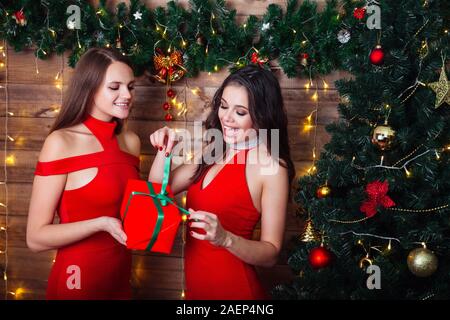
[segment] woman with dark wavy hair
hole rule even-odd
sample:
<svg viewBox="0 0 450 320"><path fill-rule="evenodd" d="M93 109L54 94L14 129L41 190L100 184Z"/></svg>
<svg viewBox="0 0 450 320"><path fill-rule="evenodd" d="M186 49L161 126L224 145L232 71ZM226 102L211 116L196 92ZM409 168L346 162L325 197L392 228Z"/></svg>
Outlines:
<svg viewBox="0 0 450 320"><path fill-rule="evenodd" d="M267 296L258 279L254 266L274 266L282 246L287 205L289 197L290 183L294 175L294 167L290 157L287 129L287 118L278 81L270 71L254 66L247 66L228 76L214 96L211 113L207 119L205 128L216 132L214 143L207 145L196 163L183 164L172 171L170 183L174 194L187 190L187 206L191 213L189 217L190 222L185 254L186 299L263 299ZM161 182L165 157L170 154L177 138L174 130L164 127L150 135L151 144L159 149L149 174L149 181ZM260 238L256 240L251 239L258 221L262 223Z"/></svg>
<svg viewBox="0 0 450 320"><path fill-rule="evenodd" d="M47 299L131 299L130 275L131 271L131 252L125 248L126 237L121 224L119 211L127 179L138 178L140 142L136 134L126 129L124 122L129 117L134 95L134 75L130 64L121 53L110 49L92 48L86 52L78 62L70 83L60 112L54 123L40 153L36 169L28 215L27 236L28 247L35 252L57 249L57 255L48 280ZM59 223L53 223L55 212L59 215Z"/></svg>

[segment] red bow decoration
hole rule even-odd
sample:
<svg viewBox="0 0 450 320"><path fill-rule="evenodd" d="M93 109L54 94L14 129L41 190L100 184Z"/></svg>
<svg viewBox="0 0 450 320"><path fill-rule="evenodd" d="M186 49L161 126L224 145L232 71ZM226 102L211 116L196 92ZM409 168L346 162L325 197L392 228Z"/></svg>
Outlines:
<svg viewBox="0 0 450 320"><path fill-rule="evenodd" d="M25 15L23 11L23 9L19 10L20 11L15 12L13 18L15 19L16 23L20 25L20 26L24 26L28 23L27 22Z"/></svg>
<svg viewBox="0 0 450 320"><path fill-rule="evenodd" d="M268 61L268 58L262 59L259 58L259 54L257 52L253 52L251 56L251 62L255 64L259 64L260 67L262 67L262 65Z"/></svg>
<svg viewBox="0 0 450 320"><path fill-rule="evenodd" d="M387 195L388 189L388 182L386 181L382 182L378 181L370 182L366 187L366 192L368 195L368 199L361 204L360 210L365 213L368 218L373 217L377 212L377 208L380 206L387 208L395 206L395 202Z"/></svg>

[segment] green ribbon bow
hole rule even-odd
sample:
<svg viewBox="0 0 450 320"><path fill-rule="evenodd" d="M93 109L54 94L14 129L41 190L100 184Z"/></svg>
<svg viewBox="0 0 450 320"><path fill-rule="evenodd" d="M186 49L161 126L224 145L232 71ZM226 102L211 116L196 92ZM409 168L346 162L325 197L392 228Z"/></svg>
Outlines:
<svg viewBox="0 0 450 320"><path fill-rule="evenodd" d="M156 194L153 187L151 182L147 181L147 185L149 190L149 193L140 192L134 191L130 194L125 210L123 221L123 223L128 212L129 206L133 197L137 195L144 196L148 196L152 197L158 214L156 223L149 243L146 248L147 251L151 250L152 247L156 241L158 236L161 229L164 218L164 213L162 207L172 204L185 214L188 215L191 213L189 211L177 205L168 195L166 189L168 185L170 172L171 154L165 160L163 177L161 189L160 193Z"/></svg>

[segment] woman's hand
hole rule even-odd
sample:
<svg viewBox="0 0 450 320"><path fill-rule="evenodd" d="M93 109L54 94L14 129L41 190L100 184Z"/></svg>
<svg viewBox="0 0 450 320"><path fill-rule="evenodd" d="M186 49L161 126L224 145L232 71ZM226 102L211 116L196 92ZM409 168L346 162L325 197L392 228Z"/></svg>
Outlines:
<svg viewBox="0 0 450 320"><path fill-rule="evenodd" d="M174 146L178 141L177 140L177 136L174 130L166 126L160 129L159 129L152 134L150 136L150 141L152 145L160 151L163 151L165 148L165 155L168 156L171 152Z"/></svg>
<svg viewBox="0 0 450 320"><path fill-rule="evenodd" d="M205 230L206 234L200 234L192 231L190 232L191 236L197 239L202 240L208 240L212 244L219 247L223 247L227 248L231 246L232 242L230 233L223 228L217 216L211 213L203 211L194 211L193 209L189 209L190 214L189 216L189 220L192 221L190 225L191 228L197 228Z"/></svg>
<svg viewBox="0 0 450 320"><path fill-rule="evenodd" d="M107 232L116 240L120 243L124 245L126 245L127 236L123 230L122 224L120 220L116 218L104 216L99 218L100 224L100 229L103 231Z"/></svg>

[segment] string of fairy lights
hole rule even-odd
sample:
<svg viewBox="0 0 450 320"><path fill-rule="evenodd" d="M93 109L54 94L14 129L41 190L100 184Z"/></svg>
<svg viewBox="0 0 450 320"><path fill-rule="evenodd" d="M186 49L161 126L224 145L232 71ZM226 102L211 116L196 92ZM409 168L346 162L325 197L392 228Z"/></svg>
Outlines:
<svg viewBox="0 0 450 320"><path fill-rule="evenodd" d="M4 192L4 197L3 202L0 202L0 206L4 208L4 225L0 225L0 232L4 234L0 236L0 238L4 238L4 243L0 247L0 254L3 255L3 268L2 272L4 284L4 299L6 300L8 296L8 279L7 275L8 267L8 218L9 214L8 205L8 178L7 165L11 160L7 154L7 143L13 139L9 136L8 129L8 118L11 114L8 109L9 105L8 102L9 98L8 93L8 59L6 43L4 40L0 46L0 71L4 71L4 83L0 84L0 90L2 90L5 98L4 105L5 110L4 115L4 156L5 158L3 162L3 179L0 183L2 185Z"/></svg>

